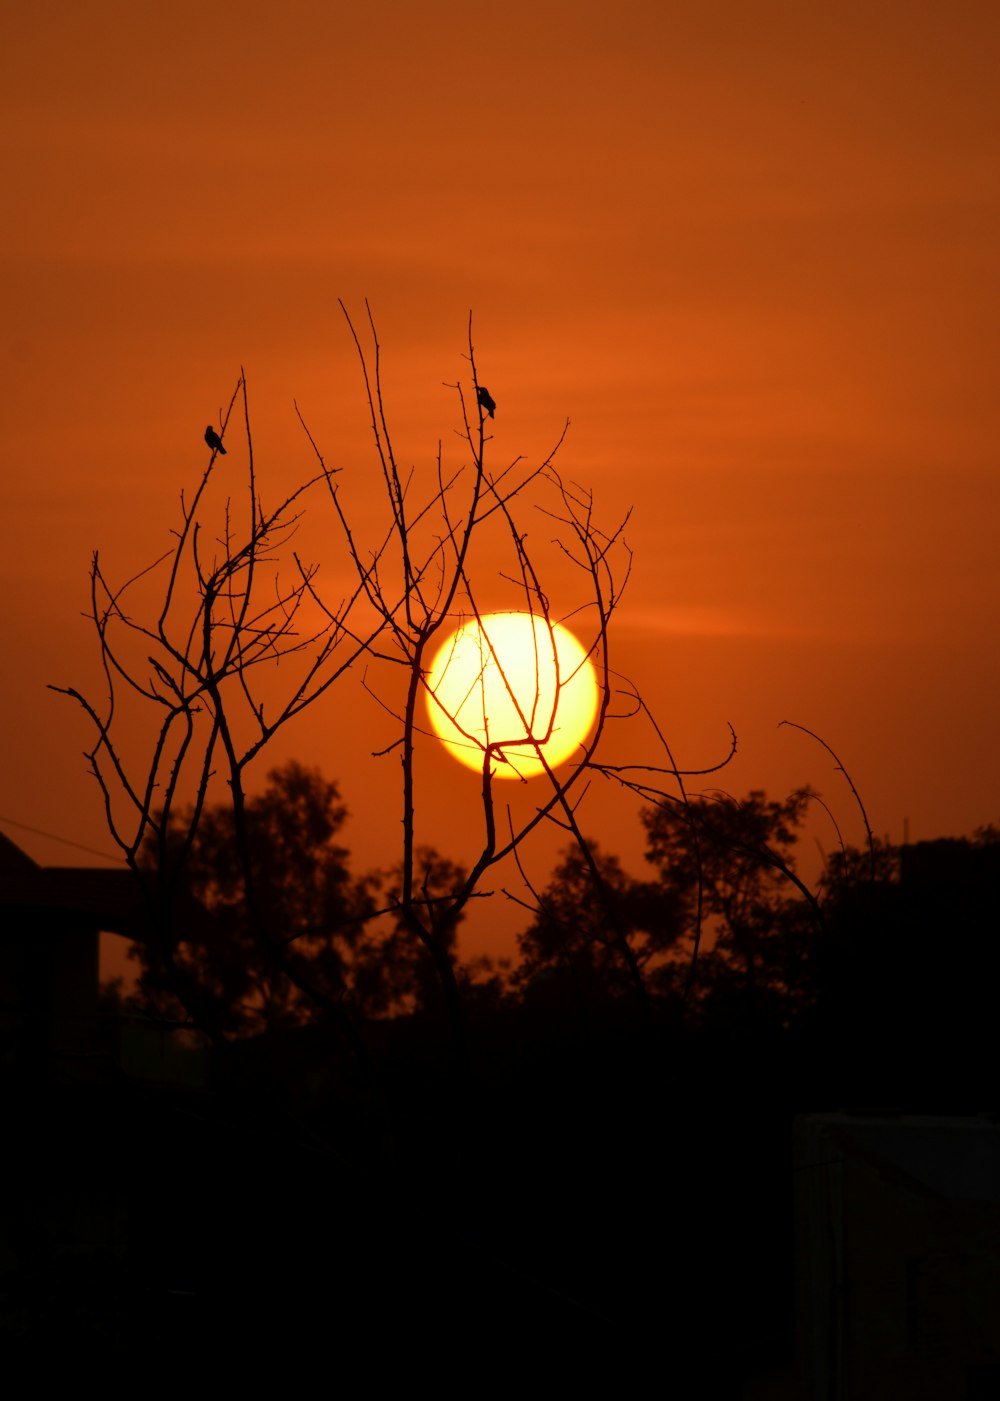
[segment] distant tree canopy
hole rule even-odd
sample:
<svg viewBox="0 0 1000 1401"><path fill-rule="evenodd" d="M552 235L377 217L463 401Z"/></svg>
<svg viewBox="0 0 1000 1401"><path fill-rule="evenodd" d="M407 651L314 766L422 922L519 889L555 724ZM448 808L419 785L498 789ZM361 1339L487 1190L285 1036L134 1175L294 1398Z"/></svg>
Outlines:
<svg viewBox="0 0 1000 1401"><path fill-rule="evenodd" d="M533 922L518 938L521 961L514 984L528 996L570 1000L582 1011L610 997L629 996L638 974L647 989L662 989L670 976L666 958L683 933L682 908L677 892L655 883L637 881L628 876L617 857L601 852L595 843L589 843L592 865L578 845L565 850L541 899Z"/></svg>
<svg viewBox="0 0 1000 1401"><path fill-rule="evenodd" d="M740 1000L746 1009L780 1002L787 1009L807 996L804 969L817 923L817 904L797 877L794 852L812 795L808 789L797 789L780 802L755 789L740 801L723 794L645 809L641 816L647 835L646 859L657 869L660 884L674 892L683 912L685 951L689 957L697 951L693 988L700 1000Z"/></svg>
<svg viewBox="0 0 1000 1401"><path fill-rule="evenodd" d="M816 926L816 905L795 874L793 850L811 798L808 790L798 790L779 803L756 790L739 802L727 797L698 798L645 809L641 815L647 834L646 859L657 872L654 880L637 880L626 874L617 858L592 848L593 864L576 847L567 850L539 902L538 914L519 940L523 962L516 981L529 996L560 983L580 1000L625 995L638 969L648 995L669 1001L686 996L704 1013L724 1002L732 1013L735 998L745 1012L751 1005L786 1012L807 997L805 961Z"/></svg>
<svg viewBox="0 0 1000 1401"><path fill-rule="evenodd" d="M352 876L348 850L337 841L348 814L336 784L295 761L270 772L263 792L246 800L244 824L252 879L249 897L232 804L208 807L201 815L191 849L182 858L181 834L190 828L191 812L183 812L167 831L165 874L169 876L175 854L185 891L196 898L209 917L191 922L176 950L170 972L157 961L154 948L139 949L141 994L160 1010L209 1004L219 1027L231 1035L278 1029L312 1020L318 1006L331 1001L368 1016L415 1009L428 999L434 979L431 954L403 928L397 909L399 880L391 872ZM462 872L428 848L418 853L424 898L431 902L461 882ZM455 928L441 922L434 931L446 952L454 950ZM154 851L145 852L146 865L154 865Z"/></svg>
<svg viewBox="0 0 1000 1401"><path fill-rule="evenodd" d="M371 907L383 912L377 920L369 919L353 949L350 972L351 991L360 1010L371 1017L418 1010L437 1002L441 992L437 961L443 956L455 958L457 931L463 916L453 917L452 898L465 882L466 872L428 846L420 846L414 852L414 876L418 892L415 902L423 913L433 951L417 941L403 914L402 899L403 875L399 867L367 876L361 884Z"/></svg>
<svg viewBox="0 0 1000 1401"><path fill-rule="evenodd" d="M590 1032L604 1016L681 1016L688 1027L715 1029L724 1037L799 1026L811 1039L811 1065L832 1084L868 1086L879 1071L890 1099L899 1084L943 1084L961 1053L964 1080L973 1085L971 1067L989 1062L981 1028L990 1025L999 967L994 934L1000 892L1000 835L990 826L971 837L898 848L876 839L868 849L841 848L828 857L813 892L797 876L794 857L813 794L802 788L777 801L756 790L741 798L702 796L643 810L649 879L630 876L617 856L583 840L564 851L517 941L521 959L507 981L474 982L483 969L459 969L460 989L540 1016L545 1026ZM353 875L342 835L347 813L336 784L299 763L270 772L264 790L245 803L246 852L240 856L231 804L205 809L188 854L173 846L189 828L189 812L169 832L159 878L170 880L172 851L192 902L168 971L152 946L140 951L144 1003L170 1016L200 1006L227 1036L301 1026L334 1007L357 1021L415 1012L441 1003L441 962L457 963L456 893L466 873L430 847L415 851L412 901L420 913L420 934L405 915L401 869ZM252 872L248 899L245 854Z"/></svg>

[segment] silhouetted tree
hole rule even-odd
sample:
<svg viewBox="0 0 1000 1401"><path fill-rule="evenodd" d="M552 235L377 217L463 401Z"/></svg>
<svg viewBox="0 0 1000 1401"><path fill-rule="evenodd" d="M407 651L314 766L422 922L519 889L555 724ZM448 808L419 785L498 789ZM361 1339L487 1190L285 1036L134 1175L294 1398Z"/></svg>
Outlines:
<svg viewBox="0 0 1000 1401"><path fill-rule="evenodd" d="M241 957L250 941L262 954L251 966L269 971L258 998L276 1010L312 1001L351 1036L338 981L344 974L332 953L310 948L305 928L288 929L297 914L276 891L256 852L248 772L271 740L361 662L367 686L399 723L389 748L400 760L401 846L393 909L398 926L385 954L397 960L401 930L424 951L440 984L457 1065L466 1056L453 931L488 873L554 814L575 823L570 796L582 791L607 718L612 692L607 630L631 565L620 525L606 533L596 523L590 493L562 479L552 463L566 430L543 461L531 467L519 457L495 471L487 464L493 399L480 389L469 325L469 380L455 384L465 462L447 470L440 455L421 491L414 472L401 473L389 426L379 345L370 313L367 349L347 317L358 352L385 508L385 523L372 544L360 541L350 518L346 491L299 416L318 463L316 473L272 508L265 508L259 488L244 375L220 421L220 442L238 404L244 421L247 472L241 508L228 493L234 467L215 450L192 496L181 495L180 521L168 552L122 586L111 583L96 552L92 561L90 611L108 692L99 704L72 688L60 688L84 709L96 736L87 760L101 791L110 833L143 885L153 923L157 977L184 1001L189 1018L221 1037L227 1029L211 979L193 980L178 930L177 906L211 801L210 785L216 776L227 784L232 822L208 827L208 845L224 840L236 851L242 898L215 893L224 909L241 911L233 937ZM542 752L556 722L557 699L519 715L525 733L497 741L468 739L482 751L481 785L466 827L476 844L473 858L430 896L415 755L424 735L422 711L434 649L452 627L495 608L498 590L506 607L529 614L548 629L554 655L556 613L520 514L530 505L542 516L562 575L564 607L596 668L600 698L596 726L574 760L555 774ZM329 505L353 582L335 607L320 597L316 570L289 547L306 499L319 490ZM496 812L496 771L512 743L537 751L547 786L527 813ZM145 759L135 759L136 722L129 707L153 717ZM246 990L236 958L213 967ZM166 575L161 592L142 602L160 567ZM283 552L294 562L288 579L275 571ZM489 546L488 584L481 544ZM224 501L212 494L221 479Z"/></svg>
<svg viewBox="0 0 1000 1401"><path fill-rule="evenodd" d="M973 845L983 848L990 848L1000 845L1000 824L990 823L975 829L971 840Z"/></svg>
<svg viewBox="0 0 1000 1401"><path fill-rule="evenodd" d="M777 802L756 790L740 802L727 797L692 797L642 810L647 836L647 859L658 872L655 880L637 880L624 871L618 859L581 840L564 853L549 885L535 900L535 919L519 938L522 961L514 983L528 997L554 994L590 1007L635 989L637 974L646 997L661 998L687 991L692 967L696 999L704 1012L711 1002L714 1015L771 1014L781 1022L811 999L810 965L817 929L823 924L818 900L796 875L793 851L812 793L804 788ZM708 939L695 965L691 959L703 927Z"/></svg>
<svg viewBox="0 0 1000 1401"><path fill-rule="evenodd" d="M546 889L537 897L535 920L517 937L521 960L514 983L529 1000L572 1001L582 1012L603 1005L609 999L624 999L634 992L634 973L637 969L647 991L663 991L672 984L672 970L666 959L683 932L681 902L677 892L658 884L631 879L615 855L602 853L595 843L588 843L590 859L579 844L565 850Z"/></svg>
<svg viewBox="0 0 1000 1401"><path fill-rule="evenodd" d="M377 912L365 920L364 932L352 951L350 979L352 993L362 1011L373 1016L416 1011L438 1003L442 992L441 963L455 964L457 930L465 913L456 907L456 895L468 880L466 871L428 846L420 846L414 853L416 897L422 912L426 938L414 941L403 907L404 872L400 869L374 873L365 879L366 897L377 906Z"/></svg>
<svg viewBox="0 0 1000 1401"><path fill-rule="evenodd" d="M184 888L197 898L210 917L200 921L175 948L173 969L167 972L152 947L139 950L143 971L140 988L154 1003L175 1008L178 1000L213 1004L219 1026L232 1034L299 1024L315 1015L315 1005L303 990L316 983L330 999L344 1000L349 990L351 959L372 906L364 886L351 878L347 850L335 842L347 815L336 784L294 761L270 772L263 792L247 798L244 811L245 839L255 875L256 919L249 910L232 805L218 804L204 808L193 841L186 843L192 815L184 810L168 821L166 831L167 879L176 860ZM150 840L142 858L153 866L158 852ZM268 940L259 939L258 924L270 931Z"/></svg>
<svg viewBox="0 0 1000 1401"><path fill-rule="evenodd" d="M205 808L189 851L182 853L187 814L180 814L176 835L168 834L168 851L184 857L183 882L208 917L189 921L168 977L150 947L139 947L140 995L162 1013L180 1014L185 1002L213 1005L218 1025L231 1034L278 1030L312 1021L317 1017L316 991L362 1018L417 1010L433 1000L438 978L431 951L410 937L400 913L401 874L397 871L352 877L348 850L336 841L348 814L337 786L315 770L293 761L269 773L264 791L247 799L245 810L246 837L255 874L255 911L249 909L231 805L219 804ZM417 853L421 895L437 950L453 958L457 923L449 906L466 873L427 847ZM268 941L257 937L261 921L269 932ZM279 959L270 955L273 943L281 950Z"/></svg>
<svg viewBox="0 0 1000 1401"><path fill-rule="evenodd" d="M646 859L657 869L661 888L672 893L690 948L703 925L709 936L707 949L699 956L694 982L701 998L732 1000L734 993L760 1006L790 1008L808 997L807 962L820 915L818 902L795 872L794 850L812 793L800 788L781 801L772 800L756 789L740 802L726 795L693 797L684 803L664 802L641 813L647 836Z"/></svg>

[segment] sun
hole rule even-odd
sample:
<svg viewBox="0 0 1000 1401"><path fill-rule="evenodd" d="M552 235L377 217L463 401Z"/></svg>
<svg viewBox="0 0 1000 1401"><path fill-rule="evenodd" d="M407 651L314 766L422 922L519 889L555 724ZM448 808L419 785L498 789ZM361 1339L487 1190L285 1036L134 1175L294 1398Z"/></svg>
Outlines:
<svg viewBox="0 0 1000 1401"><path fill-rule="evenodd" d="M491 750L492 768L497 777L528 778L545 772L541 756L552 769L576 754L592 728L599 704L595 670L579 640L565 627L529 613L505 612L468 620L451 634L437 652L427 674L427 699L430 722L449 753L471 768L481 770L487 745L500 746Z"/></svg>

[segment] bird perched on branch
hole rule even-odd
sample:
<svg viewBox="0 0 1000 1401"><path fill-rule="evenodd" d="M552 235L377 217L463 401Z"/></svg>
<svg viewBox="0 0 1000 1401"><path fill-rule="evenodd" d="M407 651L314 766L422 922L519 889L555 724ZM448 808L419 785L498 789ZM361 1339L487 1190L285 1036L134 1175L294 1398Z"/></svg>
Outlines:
<svg viewBox="0 0 1000 1401"><path fill-rule="evenodd" d="M479 386L477 392L478 401L481 407L486 410L490 418L494 418L496 405L494 400L487 389L483 386Z"/></svg>
<svg viewBox="0 0 1000 1401"><path fill-rule="evenodd" d="M226 456L226 450L222 443L221 439L212 426L208 425L206 428L204 437L206 443L212 451Z"/></svg>

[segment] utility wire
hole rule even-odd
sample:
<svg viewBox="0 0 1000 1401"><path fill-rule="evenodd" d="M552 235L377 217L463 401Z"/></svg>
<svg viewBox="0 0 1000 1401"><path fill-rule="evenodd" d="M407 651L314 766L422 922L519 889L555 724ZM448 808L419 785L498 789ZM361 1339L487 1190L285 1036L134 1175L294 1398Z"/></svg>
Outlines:
<svg viewBox="0 0 1000 1401"><path fill-rule="evenodd" d="M15 820L0 816L0 824L13 827L77 849L112 861L118 862L122 859L105 851L99 850Z"/></svg>

